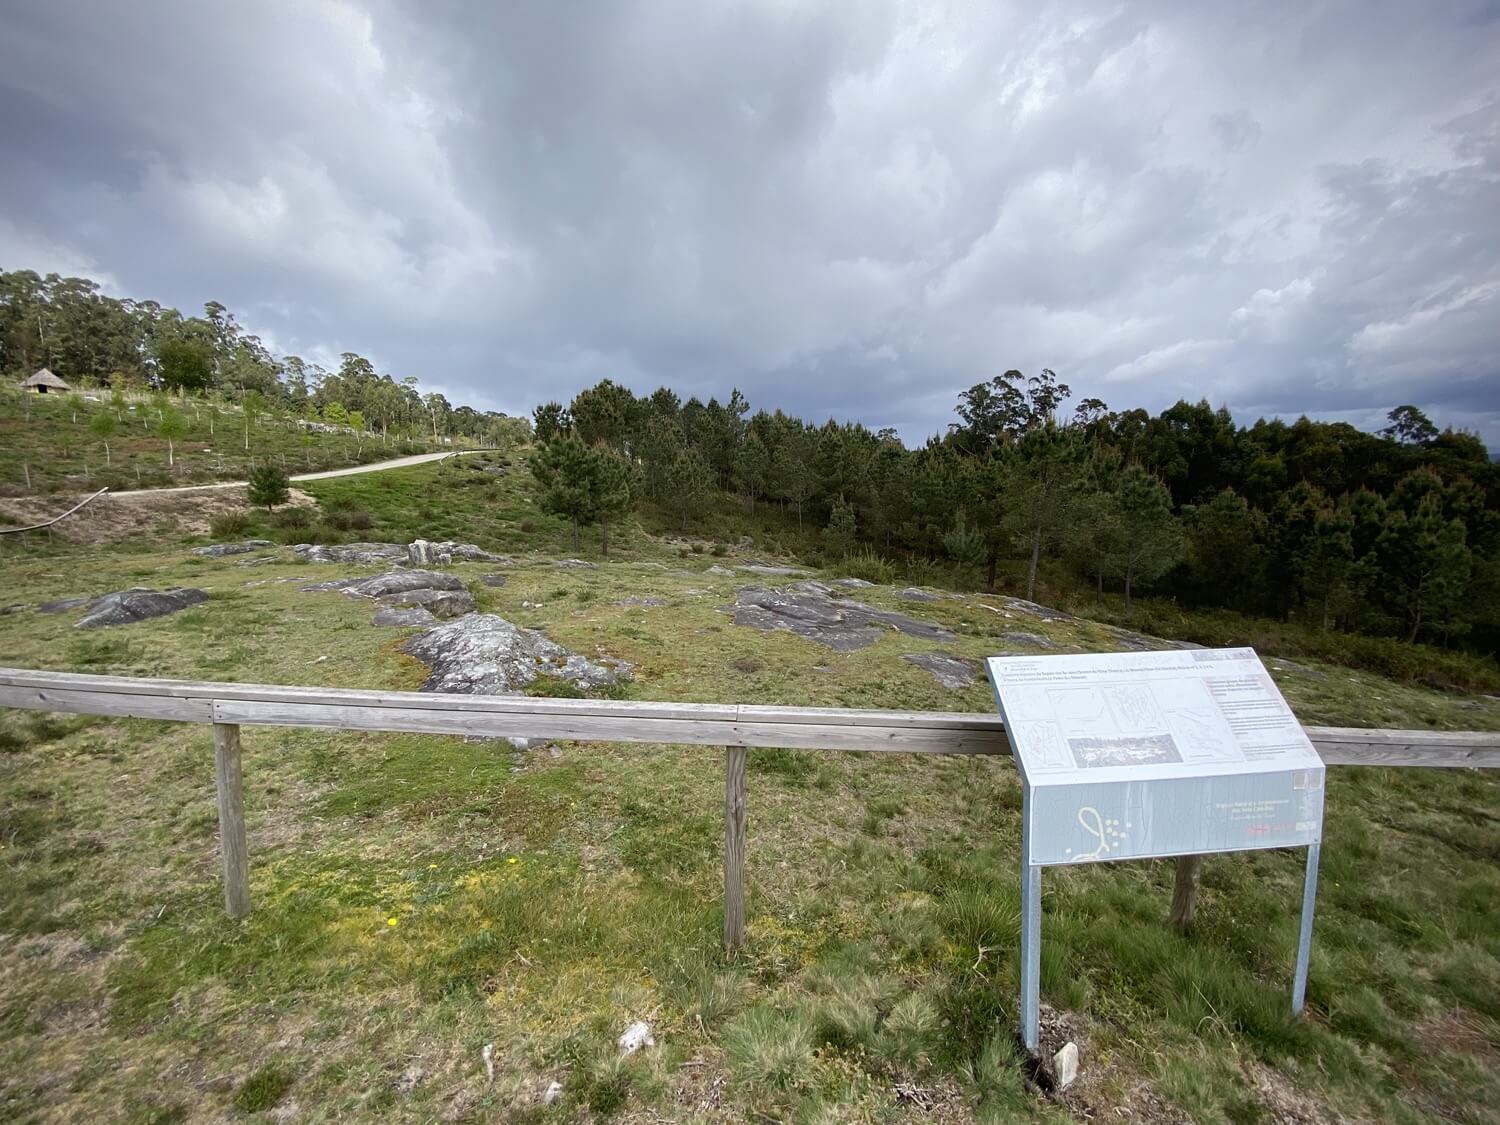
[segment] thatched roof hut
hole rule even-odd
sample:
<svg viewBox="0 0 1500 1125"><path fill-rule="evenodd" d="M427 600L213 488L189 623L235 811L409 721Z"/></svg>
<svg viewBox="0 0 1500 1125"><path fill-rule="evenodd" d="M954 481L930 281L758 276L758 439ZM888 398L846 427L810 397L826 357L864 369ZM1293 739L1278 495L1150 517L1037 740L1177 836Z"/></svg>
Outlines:
<svg viewBox="0 0 1500 1125"><path fill-rule="evenodd" d="M44 394L54 391L67 391L71 389L67 383L47 369L42 367L22 383L23 390Z"/></svg>

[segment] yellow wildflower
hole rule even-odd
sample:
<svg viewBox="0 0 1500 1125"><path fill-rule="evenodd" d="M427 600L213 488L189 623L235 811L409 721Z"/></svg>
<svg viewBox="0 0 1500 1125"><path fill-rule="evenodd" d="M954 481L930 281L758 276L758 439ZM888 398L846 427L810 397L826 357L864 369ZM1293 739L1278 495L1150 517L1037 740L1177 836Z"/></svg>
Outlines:
<svg viewBox="0 0 1500 1125"><path fill-rule="evenodd" d="M398 919L395 917L389 917L386 924L390 927L395 927L398 923Z"/></svg>

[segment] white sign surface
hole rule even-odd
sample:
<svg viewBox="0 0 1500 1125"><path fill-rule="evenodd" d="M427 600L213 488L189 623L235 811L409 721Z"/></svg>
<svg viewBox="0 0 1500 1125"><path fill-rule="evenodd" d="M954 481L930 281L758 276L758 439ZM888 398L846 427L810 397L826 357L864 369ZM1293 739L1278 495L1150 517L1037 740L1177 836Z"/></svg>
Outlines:
<svg viewBox="0 0 1500 1125"><path fill-rule="evenodd" d="M1027 812L1032 864L1061 863L1297 845L1316 842L1321 835L1323 764L1253 649L1236 649L992 658L986 664L1028 794Z"/></svg>

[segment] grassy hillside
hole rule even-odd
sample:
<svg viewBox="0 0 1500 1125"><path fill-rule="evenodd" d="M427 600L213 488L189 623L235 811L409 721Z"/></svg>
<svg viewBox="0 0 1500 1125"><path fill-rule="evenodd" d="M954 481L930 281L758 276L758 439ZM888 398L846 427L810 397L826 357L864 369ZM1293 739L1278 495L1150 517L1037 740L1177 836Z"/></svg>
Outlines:
<svg viewBox="0 0 1500 1125"><path fill-rule="evenodd" d="M0 729L0 1117L21 1120L911 1121L1124 1120L1206 1122L1500 1120L1500 777L1476 771L1333 769L1307 1020L1287 1018L1301 854L1265 853L1208 860L1198 930L1185 938L1165 929L1171 864L1133 863L1048 871L1042 991L1080 1038L1084 1075L1059 1103L1026 1089L1015 1051L1019 784L1009 761L777 751L750 755L749 944L733 963L720 956L723 755L707 748L560 743L526 750L447 738L247 728L244 736L255 914L238 924L221 915L210 742L204 727L2 712ZM707 573L746 555L623 529L616 557L593 570L558 570L553 560L574 550L563 525L536 512L534 485L520 464L430 467L312 485L328 513L365 513L370 527L329 532L357 538L458 537L518 556L499 589L479 582L485 564L456 566L484 609L537 629L577 652L631 660L637 699L991 710L987 687L949 691L902 656L936 649L974 658L996 650L1001 631L1034 633L1063 651L1111 648L1115 636L1093 621L1046 621L977 595L913 604L886 584L858 596L951 627L958 639L940 646L893 632L854 654L738 626L718 610L748 578ZM90 633L30 608L0 617L6 663L82 671L412 689L423 669L397 650L400 634L369 625L370 605L282 580L338 577L356 568L196 559L181 546L53 551L7 561L8 600L27 604L137 584L203 586L210 602L164 620ZM1267 661L1305 722L1500 730L1500 703L1320 663ZM622 1060L613 1040L636 1018L651 1021L658 1045ZM565 1091L556 1106L538 1100L554 1079ZM665 606L619 605L646 595Z"/></svg>
<svg viewBox="0 0 1500 1125"><path fill-rule="evenodd" d="M157 434L159 414L150 398L133 395L120 410L112 405L108 391L85 391L75 408L64 395L25 395L9 386L0 389L0 495L19 496L41 493L90 491L107 485L116 489L152 488L220 480L245 480L252 460L274 459L293 473L345 467L438 448L427 441L382 441L379 436L304 429L288 416L266 414L253 418L247 450L244 415L235 406L191 399L176 404L186 425L185 436L175 440L169 467L169 442ZM90 429L90 420L104 410L116 414L119 431L108 440L108 460L103 439Z"/></svg>

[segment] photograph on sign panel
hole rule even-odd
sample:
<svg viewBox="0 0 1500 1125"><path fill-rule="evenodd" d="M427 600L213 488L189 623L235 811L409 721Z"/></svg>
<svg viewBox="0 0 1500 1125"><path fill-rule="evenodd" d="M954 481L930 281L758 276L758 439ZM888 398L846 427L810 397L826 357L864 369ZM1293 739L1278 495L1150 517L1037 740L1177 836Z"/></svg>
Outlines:
<svg viewBox="0 0 1500 1125"><path fill-rule="evenodd" d="M1094 768L1182 763L1183 759L1171 734L1149 734L1143 735L1094 736L1069 738L1069 745L1075 760L1080 768Z"/></svg>

